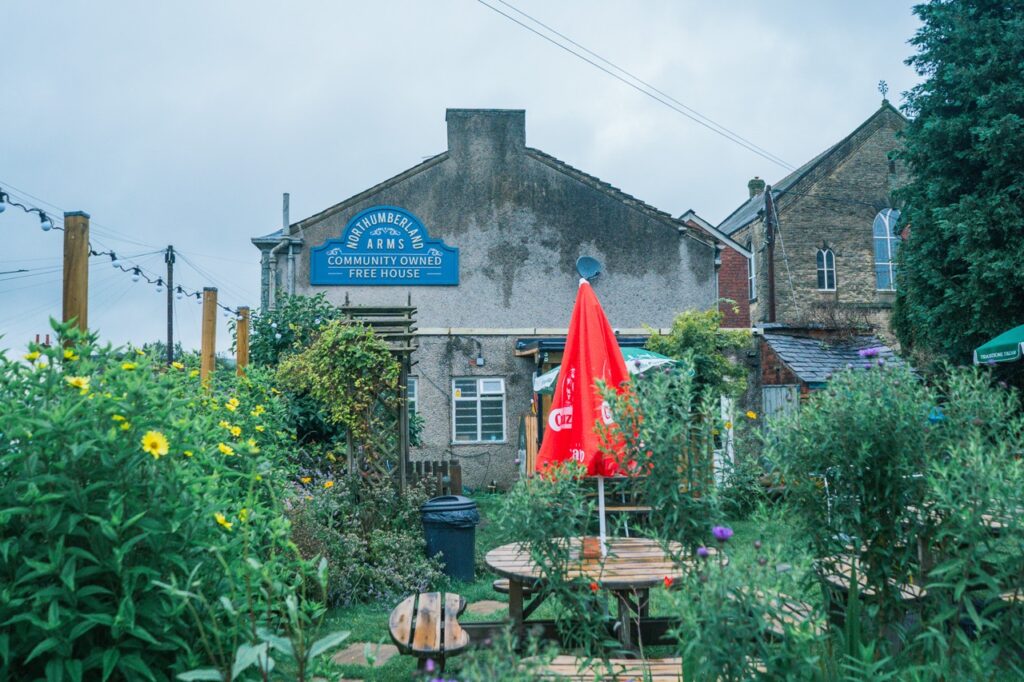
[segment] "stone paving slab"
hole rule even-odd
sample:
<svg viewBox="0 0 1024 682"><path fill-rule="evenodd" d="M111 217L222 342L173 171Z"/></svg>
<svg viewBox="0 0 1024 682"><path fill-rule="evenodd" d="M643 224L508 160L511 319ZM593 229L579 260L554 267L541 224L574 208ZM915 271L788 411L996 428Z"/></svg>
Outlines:
<svg viewBox="0 0 1024 682"><path fill-rule="evenodd" d="M466 609L466 613L478 615L492 613L498 610L508 607L508 604L504 602L493 600L481 600L468 605Z"/></svg>
<svg viewBox="0 0 1024 682"><path fill-rule="evenodd" d="M331 659L335 664L344 665L356 665L371 666L370 662L366 659L365 653L367 642L356 642L335 654ZM392 644L379 644L370 643L370 652L375 658L372 667L381 667L399 652L397 647Z"/></svg>

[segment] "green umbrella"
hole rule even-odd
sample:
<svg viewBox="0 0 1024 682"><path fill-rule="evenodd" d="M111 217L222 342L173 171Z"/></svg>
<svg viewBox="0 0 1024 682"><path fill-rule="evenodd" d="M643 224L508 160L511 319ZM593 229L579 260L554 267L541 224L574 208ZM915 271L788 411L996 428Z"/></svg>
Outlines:
<svg viewBox="0 0 1024 682"><path fill-rule="evenodd" d="M654 367L676 362L674 359L642 348L627 347L621 349L629 374L638 374ZM533 382L534 393L545 394L552 394L555 388L560 367L559 365L536 377Z"/></svg>
<svg viewBox="0 0 1024 682"><path fill-rule="evenodd" d="M980 364L999 362L1014 362L1024 357L1024 324L1003 333L974 350L974 364Z"/></svg>

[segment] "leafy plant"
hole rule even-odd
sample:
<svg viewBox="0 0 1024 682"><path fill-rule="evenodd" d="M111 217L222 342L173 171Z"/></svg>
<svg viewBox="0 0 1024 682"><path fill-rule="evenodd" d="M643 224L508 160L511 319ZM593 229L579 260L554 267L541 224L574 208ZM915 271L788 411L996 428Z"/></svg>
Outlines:
<svg viewBox="0 0 1024 682"><path fill-rule="evenodd" d="M720 395L737 396L743 393L746 387L747 368L730 358L729 354L749 348L751 334L746 331L724 331L720 329L723 315L718 309L703 311L686 311L679 314L673 321L670 331L666 334L652 333L645 346L650 350L681 360L686 358L693 372L697 404L706 399L718 400Z"/></svg>
<svg viewBox="0 0 1024 682"><path fill-rule="evenodd" d="M275 366L283 355L305 349L323 326L329 322L341 318L341 312L327 301L323 292L312 296L279 294L275 308L254 312L251 318L250 359L253 364L259 366ZM233 344L238 342L235 336L235 320L230 320L229 325L233 334Z"/></svg>

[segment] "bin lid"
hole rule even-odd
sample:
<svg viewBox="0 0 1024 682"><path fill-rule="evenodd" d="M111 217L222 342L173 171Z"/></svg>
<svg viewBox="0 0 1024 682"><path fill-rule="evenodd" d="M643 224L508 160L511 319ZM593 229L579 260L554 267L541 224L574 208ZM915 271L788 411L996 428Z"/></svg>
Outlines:
<svg viewBox="0 0 1024 682"><path fill-rule="evenodd" d="M442 512L465 511L477 508L477 503L473 500L467 497L459 495L446 495L430 499L420 507L421 513L433 513Z"/></svg>

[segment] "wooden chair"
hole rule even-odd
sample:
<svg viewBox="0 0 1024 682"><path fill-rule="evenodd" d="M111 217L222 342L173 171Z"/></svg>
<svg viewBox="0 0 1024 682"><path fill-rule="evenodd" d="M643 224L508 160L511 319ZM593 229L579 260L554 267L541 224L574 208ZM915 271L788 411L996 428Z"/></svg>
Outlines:
<svg viewBox="0 0 1024 682"><path fill-rule="evenodd" d="M468 647L471 639L456 620L466 607L466 600L456 593L429 592L410 596L395 607L390 616L389 623L390 635L401 652L419 658L418 665L422 669L429 658L437 663L439 671L443 671L446 657L460 653Z"/></svg>

